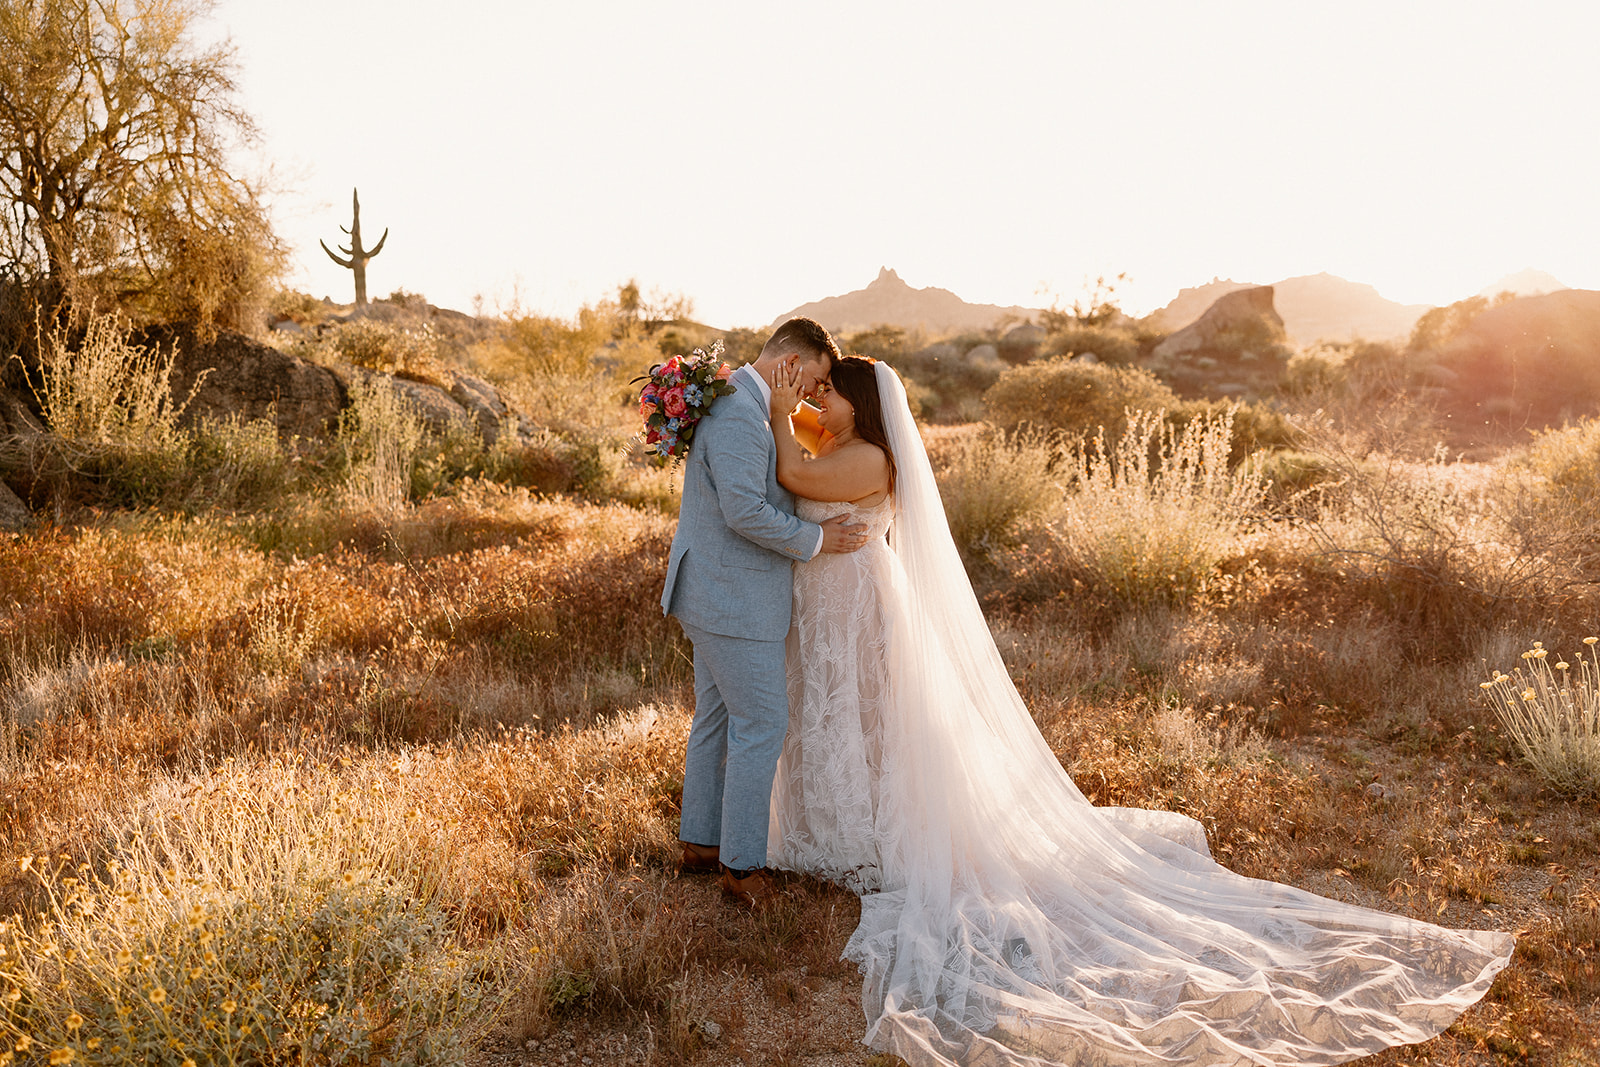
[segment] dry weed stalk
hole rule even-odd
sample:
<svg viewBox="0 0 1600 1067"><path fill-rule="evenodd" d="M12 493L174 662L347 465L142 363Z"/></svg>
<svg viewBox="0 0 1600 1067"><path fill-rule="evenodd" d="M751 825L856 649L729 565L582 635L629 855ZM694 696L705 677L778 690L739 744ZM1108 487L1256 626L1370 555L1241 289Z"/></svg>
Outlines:
<svg viewBox="0 0 1600 1067"><path fill-rule="evenodd" d="M1578 667L1575 677L1567 662L1549 663L1549 651L1538 641L1520 655L1525 662L1508 675L1497 670L1491 680L1480 684L1521 755L1542 779L1558 792L1578 797L1600 795L1600 672L1593 656L1577 655ZM1592 651L1598 639L1590 636L1583 641Z"/></svg>

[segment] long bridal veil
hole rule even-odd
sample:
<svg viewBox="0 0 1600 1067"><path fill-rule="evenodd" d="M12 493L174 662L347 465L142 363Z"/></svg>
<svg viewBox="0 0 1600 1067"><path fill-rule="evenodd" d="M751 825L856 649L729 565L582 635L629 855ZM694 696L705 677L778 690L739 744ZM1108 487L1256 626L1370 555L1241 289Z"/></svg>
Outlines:
<svg viewBox="0 0 1600 1067"><path fill-rule="evenodd" d="M875 370L897 476L890 543L902 567L886 600L888 675L893 710L883 717L883 782L876 819L884 891L863 896L861 921L845 952L863 968L868 1043L914 1064L1332 1064L1436 1035L1483 993L1511 955L1512 938L1504 933L1451 930L1234 874L1211 860L1199 824L1176 814L1093 807L1051 753L1010 680L955 550L929 463L898 376L882 361Z"/></svg>

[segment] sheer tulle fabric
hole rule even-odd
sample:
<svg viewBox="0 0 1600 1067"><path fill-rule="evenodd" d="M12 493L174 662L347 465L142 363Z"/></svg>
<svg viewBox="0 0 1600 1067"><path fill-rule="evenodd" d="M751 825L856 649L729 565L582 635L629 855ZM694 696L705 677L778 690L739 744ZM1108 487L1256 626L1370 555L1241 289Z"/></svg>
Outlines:
<svg viewBox="0 0 1600 1067"><path fill-rule="evenodd" d="M879 387L898 471L895 503L855 511L886 537L851 557L826 557L797 567L789 675L792 724L774 789L770 860L775 866L818 874L862 892L862 918L845 953L862 968L868 1044L920 1065L1332 1064L1434 1036L1483 994L1509 959L1513 939L1504 933L1451 930L1234 874L1211 860L1199 824L1176 814L1092 807L1051 753L1009 680L948 532L932 473L898 378L880 362ZM803 514L824 518L842 507L802 502Z"/></svg>

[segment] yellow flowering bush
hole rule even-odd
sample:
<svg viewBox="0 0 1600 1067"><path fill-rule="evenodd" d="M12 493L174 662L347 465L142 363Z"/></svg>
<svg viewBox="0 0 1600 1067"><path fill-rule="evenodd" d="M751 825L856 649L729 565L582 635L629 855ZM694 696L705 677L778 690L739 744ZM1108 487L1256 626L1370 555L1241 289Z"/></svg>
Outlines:
<svg viewBox="0 0 1600 1067"><path fill-rule="evenodd" d="M491 959L460 947L430 887L387 868L385 846L347 797L299 796L291 790L280 811L231 799L153 818L124 833L104 867L45 870L39 861L27 862L45 904L33 920L10 919L0 932L0 1045L56 1063L343 1063L462 1064L473 1034L482 1028L487 987L496 975Z"/></svg>
<svg viewBox="0 0 1600 1067"><path fill-rule="evenodd" d="M1502 725L1523 757L1550 787L1564 794L1579 796L1600 794L1600 666L1592 651L1599 638L1587 637L1584 642L1592 652L1588 658L1578 653L1576 670L1558 657L1555 663L1540 641L1521 654L1525 664L1508 675L1496 670L1492 678L1481 684Z"/></svg>

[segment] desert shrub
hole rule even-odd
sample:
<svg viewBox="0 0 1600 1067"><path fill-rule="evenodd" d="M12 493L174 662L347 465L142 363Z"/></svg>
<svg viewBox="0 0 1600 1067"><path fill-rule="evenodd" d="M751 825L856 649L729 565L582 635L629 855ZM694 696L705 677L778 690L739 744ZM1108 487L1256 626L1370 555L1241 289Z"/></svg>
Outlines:
<svg viewBox="0 0 1600 1067"><path fill-rule="evenodd" d="M1059 501L1061 490L1057 470L1064 453L1058 436L1032 427L1009 432L987 428L963 434L941 451L937 479L952 537L967 560L986 560L996 551L1016 545L1020 529L1043 516Z"/></svg>
<svg viewBox="0 0 1600 1067"><path fill-rule="evenodd" d="M938 422L970 422L982 416L980 399L984 392L997 381L1004 366L998 361L973 361L968 354L979 345L994 343L980 335L967 335L960 338L923 347L885 360L895 367L906 382L914 413L919 412Z"/></svg>
<svg viewBox="0 0 1600 1067"><path fill-rule="evenodd" d="M1126 326L1107 324L1090 326L1072 323L1050 333L1044 351L1046 357L1094 355L1101 362L1119 366L1133 363L1141 356L1143 339L1137 331Z"/></svg>
<svg viewBox="0 0 1600 1067"><path fill-rule="evenodd" d="M897 367L901 366L910 353L917 348L916 339L909 337L903 326L881 325L871 329L850 334L837 339L842 351L888 362Z"/></svg>
<svg viewBox="0 0 1600 1067"><path fill-rule="evenodd" d="M1494 622L1547 623L1583 604L1581 585L1588 578L1572 561L1593 538L1593 527L1577 516L1552 516L1535 489L1490 467L1449 462L1442 452L1429 462L1413 462L1386 453L1358 458L1329 448L1317 452L1338 480L1339 489L1303 527L1316 546L1305 561L1309 569L1323 569L1398 625L1408 650L1465 644Z"/></svg>
<svg viewBox="0 0 1600 1067"><path fill-rule="evenodd" d="M1480 295L1472 296L1445 306L1431 308L1420 317L1414 325L1406 345L1407 351L1418 352L1436 351L1443 348L1470 325L1483 312L1517 298L1514 292L1502 292L1492 299Z"/></svg>
<svg viewBox="0 0 1600 1067"><path fill-rule="evenodd" d="M357 318L338 326L326 344L339 359L356 367L422 382L448 385L451 379L449 371L441 362L439 340L430 325L425 324L417 329L404 328L366 318Z"/></svg>
<svg viewBox="0 0 1600 1067"><path fill-rule="evenodd" d="M1567 504L1580 506L1600 504L1600 419L1593 419L1537 434L1533 441L1514 461L1517 467L1543 480L1551 494Z"/></svg>
<svg viewBox="0 0 1600 1067"><path fill-rule="evenodd" d="M574 318L514 313L506 319L501 357L506 371L523 376L583 377L593 369L593 360L602 347L614 341L625 325L618 306L609 300L583 306Z"/></svg>
<svg viewBox="0 0 1600 1067"><path fill-rule="evenodd" d="M188 460L188 501L218 508L246 510L270 507L278 501L291 484L292 464L289 456L280 445L275 420L271 417L246 421L234 415L224 419L203 416L194 428Z"/></svg>
<svg viewBox="0 0 1600 1067"><path fill-rule="evenodd" d="M982 397L990 421L1002 429L1013 430L1028 425L1074 433L1092 433L1101 428L1114 440L1122 436L1129 410L1160 411L1177 408L1179 398L1150 372L1139 368L1113 367L1058 357L1040 360L1004 371Z"/></svg>
<svg viewBox="0 0 1600 1067"><path fill-rule="evenodd" d="M1079 583L1115 603L1128 606L1187 602L1206 589L1220 563L1234 551L1238 536L1264 499L1266 485L1251 464L1235 470L1229 464L1231 433L1226 413L1198 417L1180 431L1165 423L1160 412L1135 412L1122 435L1108 446L1104 430L1073 445L1064 464L1070 487L1060 506L1030 541L1030 551L1011 556L1007 563L1019 587L1044 595Z"/></svg>
<svg viewBox="0 0 1600 1067"><path fill-rule="evenodd" d="M222 776L204 803L187 804L109 829L114 843L101 863L39 875L45 905L36 921L13 921L3 930L8 951L0 963L8 988L21 996L0 999L0 1030L15 1049L37 1048L56 1062L173 1062L177 1058L226 1064L292 1061L310 1063L464 1063L470 1037L483 1029L491 964L454 943L450 920L434 900L423 870L392 870L393 842L371 831L371 799L290 788L274 796L240 788Z"/></svg>
<svg viewBox="0 0 1600 1067"><path fill-rule="evenodd" d="M74 340L62 326L40 339L38 376L29 380L53 436L48 445L69 468L105 483L112 495L135 501L156 499L184 468L189 439L179 422L190 399L175 401L169 383L176 351L135 345L129 342L126 324L113 316L92 316L80 338Z"/></svg>
<svg viewBox="0 0 1600 1067"><path fill-rule="evenodd" d="M1536 641L1533 648L1521 654L1526 666L1518 666L1509 676L1497 670L1491 680L1481 684L1496 712L1502 726L1511 737L1521 756L1550 787L1560 793L1577 796L1600 795L1600 672L1593 657L1579 653L1576 673L1566 661L1549 662L1549 651ZM1592 651L1598 639L1589 636L1584 642Z"/></svg>
<svg viewBox="0 0 1600 1067"><path fill-rule="evenodd" d="M267 301L266 310L269 317L275 320L291 320L302 326L313 324L322 318L328 306L321 300L303 292L289 289L277 289Z"/></svg>
<svg viewBox="0 0 1600 1067"><path fill-rule="evenodd" d="M1295 352L1288 360L1279 385L1279 391L1287 395L1314 397L1329 394L1342 388L1347 380L1348 370L1342 354L1325 346Z"/></svg>
<svg viewBox="0 0 1600 1067"><path fill-rule="evenodd" d="M346 493L353 502L382 512L401 507L409 497L418 450L424 439L423 425L409 400L380 380L355 380L350 385L350 403L340 414L338 440L342 453Z"/></svg>
<svg viewBox="0 0 1600 1067"><path fill-rule="evenodd" d="M1167 421L1174 427L1180 430L1196 419L1231 414L1230 462L1236 466L1260 452L1291 447L1301 437L1283 414L1263 404L1216 399L1212 400L1195 399L1181 402L1167 413Z"/></svg>
<svg viewBox="0 0 1600 1067"><path fill-rule="evenodd" d="M1342 476L1338 469L1324 457L1315 453L1285 449L1262 452L1256 468L1268 487L1268 500L1279 506L1296 506L1310 494L1320 495L1338 484Z"/></svg>

